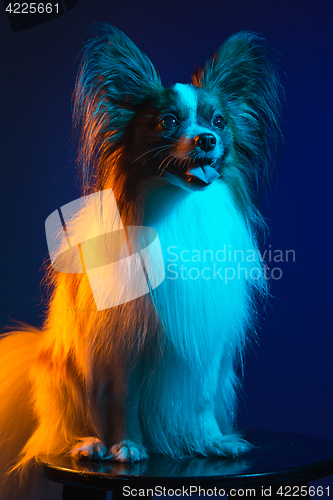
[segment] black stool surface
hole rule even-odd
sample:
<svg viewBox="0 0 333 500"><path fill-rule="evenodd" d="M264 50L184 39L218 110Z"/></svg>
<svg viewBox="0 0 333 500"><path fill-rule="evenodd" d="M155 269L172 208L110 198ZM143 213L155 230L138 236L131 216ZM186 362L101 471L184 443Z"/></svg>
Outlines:
<svg viewBox="0 0 333 500"><path fill-rule="evenodd" d="M157 486L169 488L192 486L228 488L255 487L266 485L296 484L306 483L333 474L333 442L322 438L294 433L256 430L241 431L243 436L255 447L236 460L227 459L203 458L176 460L159 455L153 455L147 460L130 464L125 464L109 461L77 461L68 456L50 457L41 457L38 462L42 474L49 479L66 484L119 491L125 486L132 488L153 488Z"/></svg>

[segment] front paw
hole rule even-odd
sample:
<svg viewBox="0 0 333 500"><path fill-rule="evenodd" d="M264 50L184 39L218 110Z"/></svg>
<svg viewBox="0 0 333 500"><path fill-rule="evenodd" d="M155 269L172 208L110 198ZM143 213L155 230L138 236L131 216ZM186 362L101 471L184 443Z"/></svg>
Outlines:
<svg viewBox="0 0 333 500"><path fill-rule="evenodd" d="M68 452L71 456L77 459L85 459L100 460L106 457L108 451L105 445L98 438L94 437L86 437L88 438L83 438Z"/></svg>
<svg viewBox="0 0 333 500"><path fill-rule="evenodd" d="M232 434L228 435L220 436L205 443L204 450L204 455L211 457L221 457L236 458L252 448L252 445L246 441L236 434Z"/></svg>
<svg viewBox="0 0 333 500"><path fill-rule="evenodd" d="M114 445L111 449L108 456L110 459L121 462L131 462L143 460L148 458L147 452L144 446L129 440L124 440L118 444Z"/></svg>

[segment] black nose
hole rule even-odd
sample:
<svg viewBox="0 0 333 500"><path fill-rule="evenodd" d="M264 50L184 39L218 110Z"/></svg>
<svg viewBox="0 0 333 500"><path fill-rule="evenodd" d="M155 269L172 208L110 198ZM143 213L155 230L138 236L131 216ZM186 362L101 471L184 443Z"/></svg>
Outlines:
<svg viewBox="0 0 333 500"><path fill-rule="evenodd" d="M210 151L215 148L216 142L216 138L213 134L209 133L206 133L198 135L194 138L195 146L200 148L201 149L206 152Z"/></svg>

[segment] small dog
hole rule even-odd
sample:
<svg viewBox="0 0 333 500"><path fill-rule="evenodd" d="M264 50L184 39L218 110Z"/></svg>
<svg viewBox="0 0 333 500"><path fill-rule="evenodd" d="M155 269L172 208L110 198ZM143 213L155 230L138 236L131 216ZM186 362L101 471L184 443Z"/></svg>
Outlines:
<svg viewBox="0 0 333 500"><path fill-rule="evenodd" d="M0 425L3 469L22 470L38 456L68 453L77 458L110 459L125 462L146 459L149 453L159 452L175 458L194 456L237 457L250 446L233 430L238 382L236 366L242 355L247 338L255 328L260 300L268 291L258 247L258 237L265 225L256 205L260 185L266 185L276 164L281 135L280 124L281 87L275 70L265 55L261 39L252 33L241 32L228 39L216 54L194 73L192 84L178 84L164 89L150 60L118 29L102 24L85 48L74 92L74 125L79 134L79 160L82 166L84 195L112 189L124 228L131 226L149 226L157 231L165 265L165 280L140 298L97 311L87 274L49 272L52 295L45 324L41 331L30 328L5 335L0 344ZM97 230L84 208L67 229L73 234L80 230L88 240ZM116 214L110 211L107 224L117 231ZM124 284L110 281L109 286L116 289Z"/></svg>

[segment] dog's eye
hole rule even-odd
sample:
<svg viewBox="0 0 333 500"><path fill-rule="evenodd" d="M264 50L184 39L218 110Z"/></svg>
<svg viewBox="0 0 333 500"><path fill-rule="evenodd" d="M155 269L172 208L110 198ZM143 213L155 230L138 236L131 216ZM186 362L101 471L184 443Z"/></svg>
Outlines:
<svg viewBox="0 0 333 500"><path fill-rule="evenodd" d="M225 125L225 121L223 117L220 115L218 115L214 117L212 122L213 126L214 126L220 129L220 130L224 129Z"/></svg>
<svg viewBox="0 0 333 500"><path fill-rule="evenodd" d="M161 125L166 129L171 129L175 128L178 124L178 122L174 115L166 115L160 122Z"/></svg>

